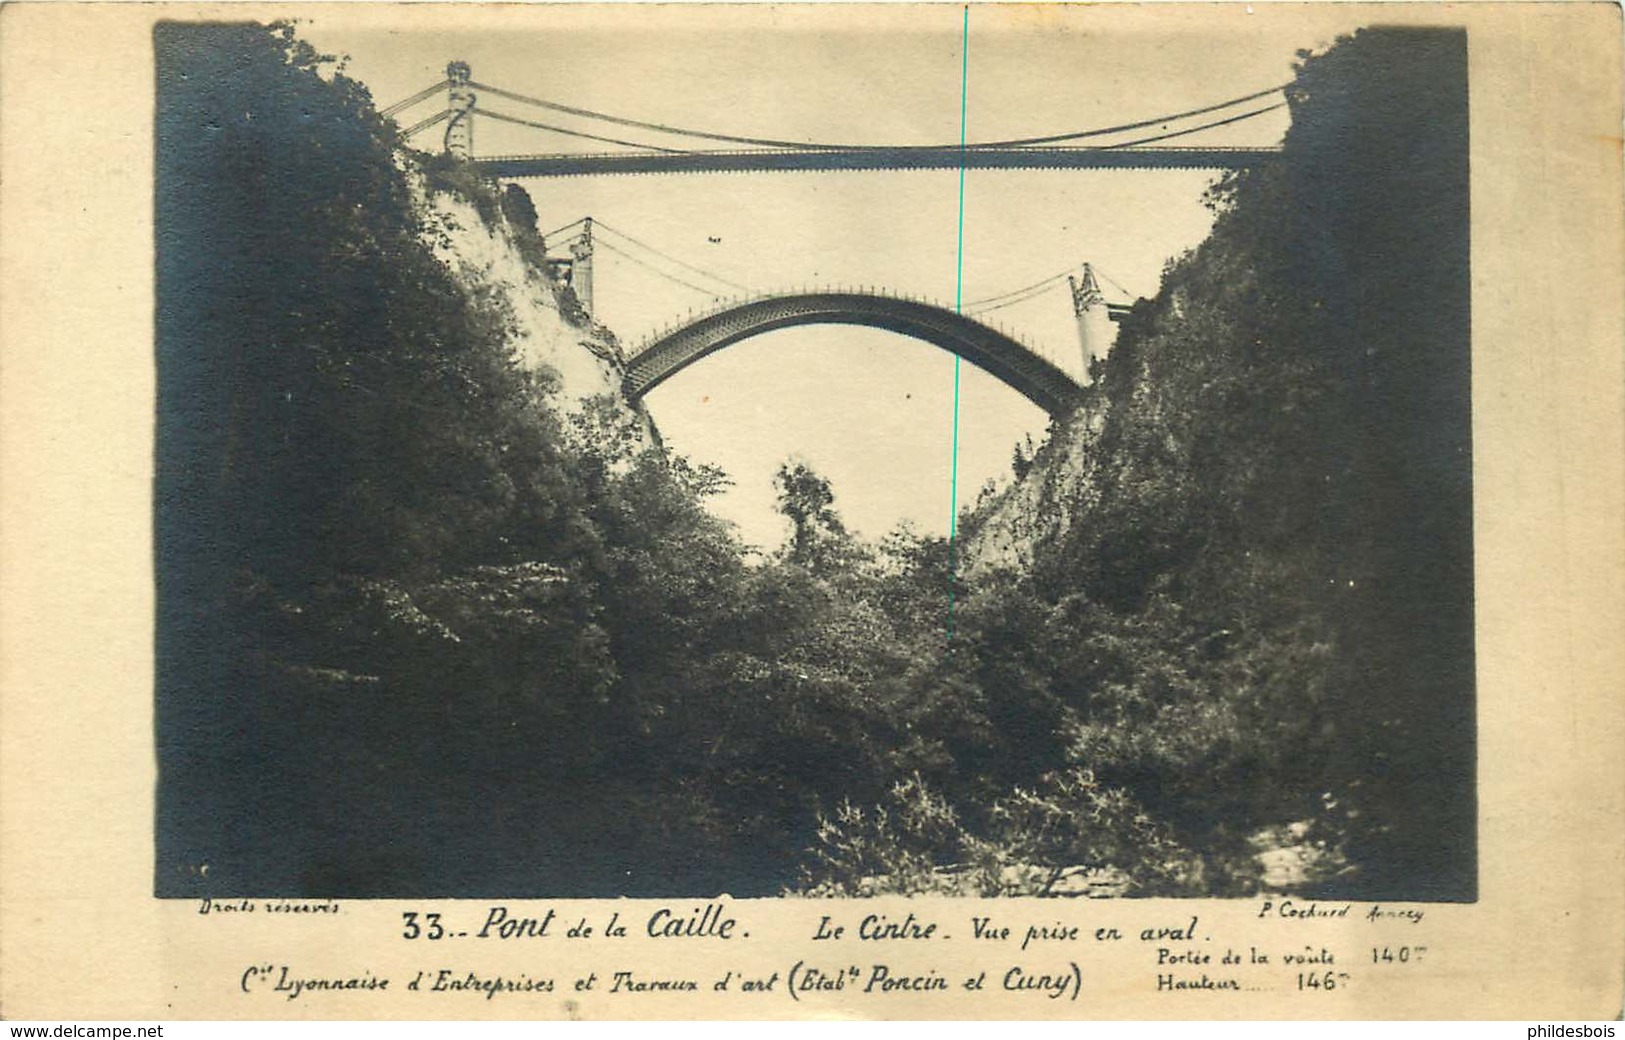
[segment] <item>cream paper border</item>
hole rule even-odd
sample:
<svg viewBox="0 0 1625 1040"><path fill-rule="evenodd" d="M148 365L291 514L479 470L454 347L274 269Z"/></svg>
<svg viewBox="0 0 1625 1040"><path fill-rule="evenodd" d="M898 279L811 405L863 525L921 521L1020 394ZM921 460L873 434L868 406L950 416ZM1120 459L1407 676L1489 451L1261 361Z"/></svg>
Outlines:
<svg viewBox="0 0 1625 1040"><path fill-rule="evenodd" d="M754 939L728 944L483 946L428 951L399 938L402 910L434 910L477 925L488 903L347 901L340 916L201 918L194 903L151 898L153 789L150 508L154 377L152 362L152 22L161 17L194 19L311 12L250 6L6 4L0 11L0 817L0 1014L7 1018L680 1017L1617 1018L1625 957L1625 697L1621 697L1625 580L1622 219L1620 9L1604 4L1182 5L1089 8L1115 30L1197 29L1239 19L1296 20L1313 32L1370 23L1439 23L1468 27L1471 69L1473 334L1481 899L1474 905L1423 905L1424 923L1259 919L1260 901L747 901L728 904ZM1035 971L1076 959L1084 980L1081 1001L996 992L792 1002L783 994L651 995L616 1001L572 993L572 979L623 961L702 979L786 969L799 958L868 964L883 955L849 945L834 956L810 940L819 917L912 912L968 936L970 915L1132 930L1201 918L1200 931L1234 947L1337 946L1340 969L1377 942L1427 945L1426 962L1384 972L1362 964L1337 992L1157 995L1148 948L1136 943L1027 957ZM552 996L417 1003L396 992L288 999L243 996L239 972L256 962L400 976L437 964L558 978ZM513 8L355 5L342 17L405 27L487 27L548 13ZM888 956L953 978L1024 961L959 941ZM523 907L600 921L617 910L637 928L657 904L536 902ZM896 26L910 8L843 7L840 20ZM1012 6L975 17L1059 19L1078 12Z"/></svg>

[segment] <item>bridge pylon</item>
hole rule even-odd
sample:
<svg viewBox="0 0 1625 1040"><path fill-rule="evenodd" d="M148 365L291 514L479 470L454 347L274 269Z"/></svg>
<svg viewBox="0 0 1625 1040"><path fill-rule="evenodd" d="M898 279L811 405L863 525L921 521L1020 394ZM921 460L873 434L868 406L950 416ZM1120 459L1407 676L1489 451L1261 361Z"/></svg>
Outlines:
<svg viewBox="0 0 1625 1040"><path fill-rule="evenodd" d="M583 218L581 235L570 244L572 260L571 271L571 284L577 298L589 318L594 314L593 289L593 222L591 216Z"/></svg>
<svg viewBox="0 0 1625 1040"><path fill-rule="evenodd" d="M444 137L444 151L460 159L471 159L474 153L473 120L476 99L476 95L471 86L472 75L470 66L467 62L453 60L446 65L447 104L450 115Z"/></svg>
<svg viewBox="0 0 1625 1040"><path fill-rule="evenodd" d="M1082 267L1081 279L1068 275L1081 352L1080 382L1087 383L1091 362L1097 358L1104 359L1114 344L1116 333L1104 295L1100 288L1091 264L1086 261Z"/></svg>

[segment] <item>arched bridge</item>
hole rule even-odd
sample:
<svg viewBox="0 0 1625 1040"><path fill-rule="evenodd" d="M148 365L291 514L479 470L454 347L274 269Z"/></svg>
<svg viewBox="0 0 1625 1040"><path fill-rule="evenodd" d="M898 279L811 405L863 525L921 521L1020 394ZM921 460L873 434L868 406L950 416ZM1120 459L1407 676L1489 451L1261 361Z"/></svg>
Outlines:
<svg viewBox="0 0 1625 1040"><path fill-rule="evenodd" d="M928 342L954 354L988 372L1054 416L1064 415L1076 401L1081 388L1069 375L1012 337L937 304L867 292L831 290L791 293L754 298L705 314L682 326L657 335L629 360L623 387L628 398L638 399L679 371L717 351L751 337L779 329L812 324L849 324L883 329Z"/></svg>

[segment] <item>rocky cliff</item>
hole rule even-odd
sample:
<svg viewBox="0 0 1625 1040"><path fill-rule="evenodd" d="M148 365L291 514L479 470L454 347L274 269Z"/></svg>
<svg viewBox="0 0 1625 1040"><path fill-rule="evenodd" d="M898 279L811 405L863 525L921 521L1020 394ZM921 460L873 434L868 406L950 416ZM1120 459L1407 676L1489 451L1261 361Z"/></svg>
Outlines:
<svg viewBox="0 0 1625 1040"><path fill-rule="evenodd" d="M475 298L491 301L509 316L508 338L516 363L526 370L549 373L555 380L555 402L560 413L570 414L594 398L606 401L648 445L659 438L645 409L621 395L626 357L615 334L586 315L571 289L544 259L534 227L523 227L500 201L503 196L492 184L474 179L465 168L449 176L436 167L425 168L407 161L408 178L422 225L421 237Z"/></svg>
<svg viewBox="0 0 1625 1040"><path fill-rule="evenodd" d="M1037 546L1064 538L1077 516L1086 514L1098 502L1099 488L1096 482L1099 458L1096 444L1104 424L1106 409L1105 397L1091 392L1078 409L1054 427L1025 473L979 509L959 550L964 574L973 579L1001 569L1025 572L1031 568Z"/></svg>

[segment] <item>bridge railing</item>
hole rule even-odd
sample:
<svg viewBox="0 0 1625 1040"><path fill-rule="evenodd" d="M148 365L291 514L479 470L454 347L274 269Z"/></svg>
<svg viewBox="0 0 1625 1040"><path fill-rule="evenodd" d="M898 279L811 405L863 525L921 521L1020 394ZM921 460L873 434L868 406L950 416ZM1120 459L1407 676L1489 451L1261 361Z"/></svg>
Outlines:
<svg viewBox="0 0 1625 1040"><path fill-rule="evenodd" d="M681 319L669 322L657 330L644 336L627 354L627 365L632 365L647 352L665 342L677 333L704 321L748 305L815 295L852 295L874 300L895 300L933 308L995 332L1018 344L1031 354L1064 371L1075 361L1066 350L1039 343L1000 322L987 321L970 312L957 311L952 303L939 298L915 294L881 291L872 286L835 284L799 286L719 298L710 306L690 312Z"/></svg>
<svg viewBox="0 0 1625 1040"><path fill-rule="evenodd" d="M881 291L872 286L826 284L797 286L720 298L706 308L689 312L682 319L669 322L653 333L645 335L628 355L629 362L678 331L715 316L749 304L814 295L855 295L878 300L895 300L937 308L1001 333L1042 357L1048 354L1017 333L1005 328L1000 324L982 320L972 313L957 311L953 303L939 298L907 293Z"/></svg>
<svg viewBox="0 0 1625 1040"><path fill-rule="evenodd" d="M874 286L824 286L757 294L732 300L688 317L647 340L628 358L624 385L629 396L637 398L698 359L743 337L792 324L829 320L891 329L950 351L989 372L1053 415L1067 409L1081 386L1072 364L1055 360L1049 353L997 326L968 317L940 301L876 291Z"/></svg>
<svg viewBox="0 0 1625 1040"><path fill-rule="evenodd" d="M644 151L524 153L480 155L473 157L476 163L540 160L570 160L597 161L666 154L705 158L760 157L779 155L824 155L834 157L852 154L910 154L925 155L966 153L971 154L1001 154L1064 155L1100 152L1115 152L1128 154L1229 155L1239 157L1267 156L1279 154L1281 148L1272 146L1220 145L1198 146L1037 146L1015 147L988 145L969 145L962 149L954 146L897 146L790 148L702 149L660 153Z"/></svg>

